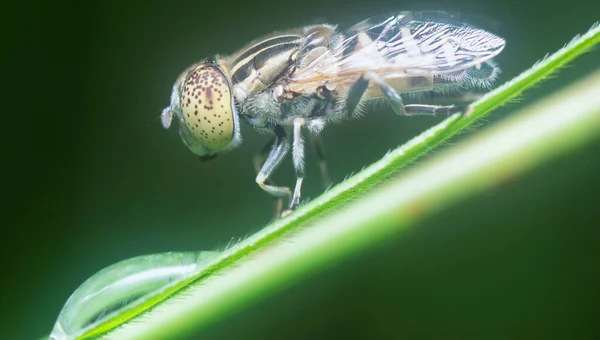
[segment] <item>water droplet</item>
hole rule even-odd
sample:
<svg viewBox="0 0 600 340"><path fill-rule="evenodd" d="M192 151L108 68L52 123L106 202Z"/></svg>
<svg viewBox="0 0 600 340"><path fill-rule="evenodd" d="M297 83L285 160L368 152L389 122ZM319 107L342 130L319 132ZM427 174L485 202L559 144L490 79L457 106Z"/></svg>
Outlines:
<svg viewBox="0 0 600 340"><path fill-rule="evenodd" d="M104 268L92 276L74 291L65 304L61 311L50 336L50 340L60 340L73 339L122 313L127 310L141 305L157 295L200 272L211 260L215 258L218 252L202 251L204 252L172 252L140 256L122 261Z"/></svg>

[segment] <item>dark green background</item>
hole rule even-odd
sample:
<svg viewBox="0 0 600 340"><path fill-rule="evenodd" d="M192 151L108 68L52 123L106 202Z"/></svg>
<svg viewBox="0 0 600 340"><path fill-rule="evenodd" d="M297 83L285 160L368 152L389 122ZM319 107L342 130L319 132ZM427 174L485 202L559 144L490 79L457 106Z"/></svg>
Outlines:
<svg viewBox="0 0 600 340"><path fill-rule="evenodd" d="M371 15L399 10L438 9L464 12L478 24L506 38L508 46L498 59L504 72L500 82L510 79L545 55L556 50L600 18L600 2L588 0L558 1L539 0L525 1L335 1L176 1L148 2L91 1L85 2L26 2L2 6L2 59L3 99L2 164L3 174L1 338L30 339L49 332L65 300L82 281L106 265L141 254L179 250L222 249L228 242L258 231L270 218L272 201L255 185L251 157L268 139L243 126L244 145L229 154L203 166L185 148L174 131L164 131L156 118L168 101L172 83L185 66L212 53L231 53L246 42L271 31L325 20L346 27ZM275 295L209 329L201 339L256 338L458 338L465 339L514 338L600 339L599 251L599 142L431 219L381 247ZM427 117L403 118L384 112L375 112L364 119L326 128L324 133L332 178L336 183L439 120ZM592 52L577 60L572 67L526 94L523 101L504 107L487 120L491 125L514 110L598 68L599 52ZM315 198L322 189L314 161L308 165L305 194ZM287 161L275 178L280 182L293 184L291 161Z"/></svg>

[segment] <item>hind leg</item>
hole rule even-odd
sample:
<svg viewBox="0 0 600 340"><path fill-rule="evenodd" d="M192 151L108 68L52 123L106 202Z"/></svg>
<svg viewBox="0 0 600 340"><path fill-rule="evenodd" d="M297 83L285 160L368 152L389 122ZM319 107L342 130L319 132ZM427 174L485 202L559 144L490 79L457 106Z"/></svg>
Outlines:
<svg viewBox="0 0 600 340"><path fill-rule="evenodd" d="M419 115L430 115L443 114L447 115L460 112L465 112L465 107L461 105L426 105L416 104L404 105L401 97L393 87L386 83L384 79L374 72L367 71L351 86L346 103L347 115L354 115L359 104L371 81L380 88L385 98L387 99L395 113L408 116Z"/></svg>

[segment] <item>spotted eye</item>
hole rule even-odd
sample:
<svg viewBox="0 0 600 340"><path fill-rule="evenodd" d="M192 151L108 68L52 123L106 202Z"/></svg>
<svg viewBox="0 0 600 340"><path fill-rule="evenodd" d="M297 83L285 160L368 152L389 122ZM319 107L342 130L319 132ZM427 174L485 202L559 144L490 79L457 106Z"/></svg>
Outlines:
<svg viewBox="0 0 600 340"><path fill-rule="evenodd" d="M182 86L180 104L183 121L187 127L187 134L203 147L212 152L217 152L229 146L234 140L236 132L235 118L235 109L231 94L230 85L225 75L215 66L203 64L199 66L186 77Z"/></svg>

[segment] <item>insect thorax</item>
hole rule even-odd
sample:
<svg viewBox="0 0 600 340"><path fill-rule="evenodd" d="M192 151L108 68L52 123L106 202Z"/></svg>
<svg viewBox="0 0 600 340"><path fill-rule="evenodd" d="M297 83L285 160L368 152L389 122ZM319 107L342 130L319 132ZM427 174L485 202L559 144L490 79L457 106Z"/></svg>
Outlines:
<svg viewBox="0 0 600 340"><path fill-rule="evenodd" d="M334 28L329 25L316 25L288 32L273 34L258 40L234 54L228 60L233 86L233 94L240 108L240 115L253 126L259 128L274 125L288 125L296 117L321 116L335 111L334 103L320 91L316 91L300 94L289 91L286 81L294 72L298 68L305 67L316 58L328 50L334 33Z"/></svg>

